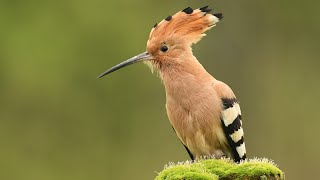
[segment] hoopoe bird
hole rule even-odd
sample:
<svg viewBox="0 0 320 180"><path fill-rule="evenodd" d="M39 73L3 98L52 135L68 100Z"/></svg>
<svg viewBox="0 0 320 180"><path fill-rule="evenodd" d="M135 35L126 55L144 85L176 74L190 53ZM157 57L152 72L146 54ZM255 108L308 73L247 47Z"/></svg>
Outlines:
<svg viewBox="0 0 320 180"><path fill-rule="evenodd" d="M166 93L166 109L169 120L175 132L185 147L192 161L203 157L217 157L215 158L227 157L231 158L236 162L246 159L246 151L242 124L240 107L235 95L229 86L210 75L199 62L193 54L191 46L200 41L205 36L205 32L215 26L223 18L222 13L210 14L211 10L206 6L195 10L189 7L173 15L166 18L152 28L147 44L146 51L115 66L100 75L99 78L126 66L139 62L146 62L153 69L157 71L164 85Z"/></svg>

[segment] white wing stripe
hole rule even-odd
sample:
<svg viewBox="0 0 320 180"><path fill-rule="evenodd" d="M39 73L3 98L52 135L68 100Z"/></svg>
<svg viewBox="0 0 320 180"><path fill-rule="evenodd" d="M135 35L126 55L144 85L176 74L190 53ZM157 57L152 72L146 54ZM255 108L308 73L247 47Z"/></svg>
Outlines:
<svg viewBox="0 0 320 180"><path fill-rule="evenodd" d="M240 116L241 114L240 105L237 103L235 103L234 106L237 111Z"/></svg>
<svg viewBox="0 0 320 180"><path fill-rule="evenodd" d="M222 111L222 117L224 124L226 127L233 123L233 121L237 118L238 114L238 112L236 108L238 107L234 106L232 107L231 107L227 109Z"/></svg>
<svg viewBox="0 0 320 180"><path fill-rule="evenodd" d="M236 131L232 134L230 136L231 138L235 143L239 141L239 139L240 141L242 137L244 134L242 126L240 129Z"/></svg>
<svg viewBox="0 0 320 180"><path fill-rule="evenodd" d="M236 148L236 150L238 153L240 157L240 158L244 158L243 157L246 153L245 143L243 142L240 146Z"/></svg>

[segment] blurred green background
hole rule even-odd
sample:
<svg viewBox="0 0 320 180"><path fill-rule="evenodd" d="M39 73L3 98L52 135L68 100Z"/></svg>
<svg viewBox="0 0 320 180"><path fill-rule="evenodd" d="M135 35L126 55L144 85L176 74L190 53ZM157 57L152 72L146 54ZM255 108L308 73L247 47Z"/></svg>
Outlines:
<svg viewBox="0 0 320 180"><path fill-rule="evenodd" d="M153 179L166 163L188 160L189 157L173 131L166 116L164 87L156 75L151 75L150 70L141 63L124 69L102 79L96 79L97 75L114 65L145 50L146 43L151 27L164 18L188 6L197 7L209 4L217 12L223 12L225 17L201 42L194 47L194 53L211 74L230 85L241 102L248 157L267 157L275 160L285 172L287 179L311 179L318 174L320 149L318 129L320 125L320 112L318 104L320 97L320 65L319 58L320 34L319 1L248 1L216 1L126 0L101 0L81 1L71 0L57 1L23 0L0 0L0 164L0 179L11 180L82 180L93 179L97 180L114 179Z"/></svg>

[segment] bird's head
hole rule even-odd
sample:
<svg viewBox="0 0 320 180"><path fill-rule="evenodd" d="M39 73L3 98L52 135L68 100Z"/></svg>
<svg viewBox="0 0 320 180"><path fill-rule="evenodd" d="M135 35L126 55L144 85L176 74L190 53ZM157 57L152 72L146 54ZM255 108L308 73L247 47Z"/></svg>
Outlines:
<svg viewBox="0 0 320 180"><path fill-rule="evenodd" d="M156 69L160 69L163 67L177 63L182 60L187 56L192 56L192 52L191 45L195 44L201 40L201 38L205 36L205 32L215 26L218 21L222 18L222 13L210 14L211 9L207 6L194 10L189 7L179 12L172 16L169 16L153 27L150 33L149 38L147 44L147 51L125 61L113 67L100 75L99 78L104 76L121 68L141 61L148 62Z"/></svg>

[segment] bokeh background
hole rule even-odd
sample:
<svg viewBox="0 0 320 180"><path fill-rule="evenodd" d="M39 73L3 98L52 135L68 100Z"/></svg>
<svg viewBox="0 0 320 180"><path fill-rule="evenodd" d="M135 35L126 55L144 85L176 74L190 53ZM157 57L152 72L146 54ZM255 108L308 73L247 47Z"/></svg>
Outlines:
<svg viewBox="0 0 320 180"><path fill-rule="evenodd" d="M79 1L74 0L52 1L30 0L0 0L0 179L13 180L68 180L73 179L82 180L93 179L97 180L114 179L153 179L166 163L182 161L190 159L172 129L166 116L164 87L156 75L151 75L150 70L141 63L124 69L102 79L96 79L97 75L114 65L145 50L146 43L151 27L164 18L188 6L195 8L209 4L217 12L224 12L225 18L201 42L194 47L194 53L211 74L230 85L241 102L247 149L249 157L267 157L273 159L286 174L287 180L312 179L318 177L320 144L318 131L320 124L319 95L320 87L320 34L319 1L291 1L287 0L253 1L246 0L238 1L215 1L129 0L101 0Z"/></svg>

